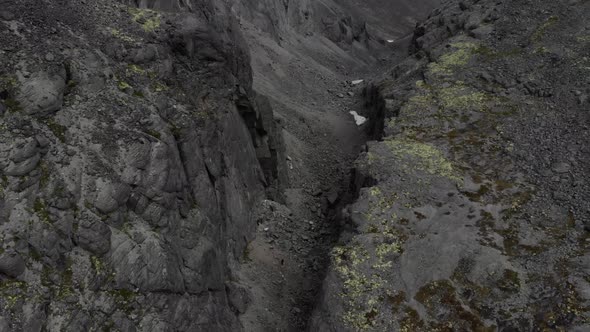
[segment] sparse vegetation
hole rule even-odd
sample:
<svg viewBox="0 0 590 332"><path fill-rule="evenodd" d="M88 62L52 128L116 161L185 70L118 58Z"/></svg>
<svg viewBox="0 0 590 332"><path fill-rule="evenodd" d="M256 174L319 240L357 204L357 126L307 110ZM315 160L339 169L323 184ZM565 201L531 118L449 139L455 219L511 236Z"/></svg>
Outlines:
<svg viewBox="0 0 590 332"><path fill-rule="evenodd" d="M431 175L442 176L457 181L461 180L451 162L446 159L443 154L433 146L428 144L404 139L398 139L390 138L384 141L389 147L394 155L399 158L401 162L399 166L409 172L415 170L423 171Z"/></svg>
<svg viewBox="0 0 590 332"><path fill-rule="evenodd" d="M531 41L533 42L537 42L541 41L544 37L547 31L556 24L559 20L560 19L556 16L551 16L540 26L537 28L531 37Z"/></svg>
<svg viewBox="0 0 590 332"><path fill-rule="evenodd" d="M39 167L41 174L39 181L39 184L41 188L45 188L48 183L50 179L50 173L48 165L44 162L42 160L39 164Z"/></svg>
<svg viewBox="0 0 590 332"><path fill-rule="evenodd" d="M145 132L151 136L156 137L154 138L160 139L161 137L160 131L159 133L158 131L151 129L146 129Z"/></svg>
<svg viewBox="0 0 590 332"><path fill-rule="evenodd" d="M118 86L119 90L124 91L126 91L132 88L131 85L124 81L118 81Z"/></svg>
<svg viewBox="0 0 590 332"><path fill-rule="evenodd" d="M116 38L119 39L128 43L135 43L139 41L140 40L136 38L117 29L112 28L108 31Z"/></svg>
<svg viewBox="0 0 590 332"><path fill-rule="evenodd" d="M41 221L45 223L49 224L52 222L48 208L44 200L40 198L38 198L34 201L33 210L38 216Z"/></svg>
<svg viewBox="0 0 590 332"><path fill-rule="evenodd" d="M157 12L153 10L147 9L141 9L130 7L129 10L133 21L141 25L142 29L147 32L152 32L159 28L161 24L161 15Z"/></svg>
<svg viewBox="0 0 590 332"><path fill-rule="evenodd" d="M45 122L47 126L51 131L57 139L58 139L63 143L67 142L66 141L66 137L67 127L64 126L56 122L54 118L48 118Z"/></svg>
<svg viewBox="0 0 590 332"><path fill-rule="evenodd" d="M468 42L457 42L450 45L453 51L443 54L437 61L430 64L429 68L432 73L440 75L451 75L456 70L468 64L478 46L474 43Z"/></svg>
<svg viewBox="0 0 590 332"><path fill-rule="evenodd" d="M147 72L144 69L139 66L135 64L129 64L127 70L127 74L128 76L135 75L143 75Z"/></svg>

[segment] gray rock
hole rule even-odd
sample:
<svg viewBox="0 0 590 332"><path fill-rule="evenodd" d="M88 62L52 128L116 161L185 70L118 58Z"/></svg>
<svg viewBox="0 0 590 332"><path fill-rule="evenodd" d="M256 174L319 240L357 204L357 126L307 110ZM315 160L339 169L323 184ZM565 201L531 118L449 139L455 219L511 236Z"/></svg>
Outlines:
<svg viewBox="0 0 590 332"><path fill-rule="evenodd" d="M46 148L48 145L49 147L50 142L45 136L41 135L38 135L34 138L36 139L38 144L40 148Z"/></svg>
<svg viewBox="0 0 590 332"><path fill-rule="evenodd" d="M333 206L337 201L339 196L337 190L334 189L330 191L326 197L330 206Z"/></svg>
<svg viewBox="0 0 590 332"><path fill-rule="evenodd" d="M475 11L470 15L465 24L465 26L468 30L472 30L477 28L478 27L479 27L483 20L483 16L481 12Z"/></svg>
<svg viewBox="0 0 590 332"><path fill-rule="evenodd" d="M25 270L25 263L19 254L11 250L8 250L1 254L0 255L0 273L10 277L15 278L21 275Z"/></svg>
<svg viewBox="0 0 590 332"><path fill-rule="evenodd" d="M139 49L135 51L135 53L132 58L133 62L138 63L144 63L152 61L156 58L158 53L157 48L156 46L152 45L146 45L146 46Z"/></svg>
<svg viewBox="0 0 590 332"><path fill-rule="evenodd" d="M249 304L251 300L251 296L248 291L245 287L234 282L226 283L226 289L227 289L230 306L238 313L241 314L245 313Z"/></svg>
<svg viewBox="0 0 590 332"><path fill-rule="evenodd" d="M88 251L96 255L102 255L108 252L111 247L111 230L103 221L95 219L91 221L89 216L80 220L75 239L78 245Z"/></svg>
<svg viewBox="0 0 590 332"><path fill-rule="evenodd" d="M5 317L1 316L0 317L0 331L10 331L10 327L9 322Z"/></svg>
<svg viewBox="0 0 590 332"><path fill-rule="evenodd" d="M486 25L484 25L470 31L469 34L473 37L477 39L484 39L488 37L494 30L492 26Z"/></svg>
<svg viewBox="0 0 590 332"><path fill-rule="evenodd" d="M1 10L0 13L0 19L6 21L11 21L15 19L15 15L12 12L4 10Z"/></svg>
<svg viewBox="0 0 590 332"><path fill-rule="evenodd" d="M5 174L12 176L22 176L26 175L34 169L36 168L41 158L39 154L36 154L30 158L18 163L13 162L4 170Z"/></svg>
<svg viewBox="0 0 590 332"><path fill-rule="evenodd" d="M112 318L115 326L118 330L122 331L126 331L133 332L137 331L137 328L132 320L124 313L120 311L118 311L113 314Z"/></svg>
<svg viewBox="0 0 590 332"><path fill-rule="evenodd" d="M46 72L39 72L33 75L29 78L22 81L17 98L26 113L30 115L46 115L54 112L62 108L63 96L66 84L65 79L65 70L57 74L50 74Z"/></svg>
<svg viewBox="0 0 590 332"><path fill-rule="evenodd" d="M23 308L24 324L23 326L25 331L38 332L42 331L45 324L46 316L45 311L42 305L33 303L27 303Z"/></svg>
<svg viewBox="0 0 590 332"><path fill-rule="evenodd" d="M29 139L22 145L16 148L14 148L12 153L10 157L10 160L16 163L20 163L32 157L38 153L38 142L34 139Z"/></svg>
<svg viewBox="0 0 590 332"><path fill-rule="evenodd" d="M561 173L560 174L569 172L571 169L571 165L568 163L563 162L559 162L552 165L552 170L557 173Z"/></svg>
<svg viewBox="0 0 590 332"><path fill-rule="evenodd" d="M98 195L94 204L95 206L101 213L106 214L113 212L120 206L126 204L128 198L130 193L130 189L127 185L121 184L115 184L99 181L97 184Z"/></svg>

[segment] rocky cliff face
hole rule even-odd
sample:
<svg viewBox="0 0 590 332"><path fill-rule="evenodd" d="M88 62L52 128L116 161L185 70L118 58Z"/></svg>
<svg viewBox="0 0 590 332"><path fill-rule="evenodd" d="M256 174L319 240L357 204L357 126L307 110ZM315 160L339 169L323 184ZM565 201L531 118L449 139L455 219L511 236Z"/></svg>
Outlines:
<svg viewBox="0 0 590 332"><path fill-rule="evenodd" d="M141 1L138 8L107 0L84 2L3 1L0 10L0 254L0 331L76 331L102 329L155 331L172 330L235 331L240 329L235 310L244 302L241 289L232 282L231 264L241 255L254 230L253 206L266 195L277 195L280 146L268 102L253 93L248 52L226 4L209 1ZM156 12L146 7L169 10Z"/></svg>
<svg viewBox="0 0 590 332"><path fill-rule="evenodd" d="M388 40L396 39L402 36L412 29L419 17L439 3L439 0L410 1L404 0L389 1L381 0L362 1L354 0L335 1L331 0L324 1L294 0L277 1L233 0L233 11L243 20L252 24L258 29L269 34L276 40L286 44L291 43L295 40L317 35L327 38L358 58L365 61L375 56L377 51L384 49L388 44Z"/></svg>
<svg viewBox="0 0 590 332"><path fill-rule="evenodd" d="M340 244L332 252L332 266L324 285L323 297L312 320L311 331L513 331L551 330L588 331L589 291L588 210L590 187L586 179L590 168L588 130L590 123L587 80L589 45L588 40L590 5L587 1L552 2L538 1L505 2L483 1L446 1L415 29L409 57L366 88L365 93L372 119L371 132L380 141L371 141L357 161L353 188L359 188L357 201L346 209L348 224L353 230L343 234Z"/></svg>
<svg viewBox="0 0 590 332"><path fill-rule="evenodd" d="M590 130L589 101L590 3L586 1L396 0L283 0L115 0L77 1L0 0L0 331L238 331L242 330L381 331L434 331L589 330L590 296L589 216ZM369 118L362 133L348 112L353 110ZM391 62L385 71L373 66L386 54ZM441 5L417 25L424 10ZM413 36L404 39L408 28L415 26ZM379 71L378 79L370 80L367 73ZM350 165L355 158L349 189L348 184Z"/></svg>

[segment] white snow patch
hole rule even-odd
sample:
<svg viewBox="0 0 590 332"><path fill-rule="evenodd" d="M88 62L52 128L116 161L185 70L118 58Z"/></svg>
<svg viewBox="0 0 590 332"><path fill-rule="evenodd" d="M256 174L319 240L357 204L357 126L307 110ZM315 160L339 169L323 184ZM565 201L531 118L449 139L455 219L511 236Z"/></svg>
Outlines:
<svg viewBox="0 0 590 332"><path fill-rule="evenodd" d="M360 80L355 80L351 81L352 86L353 85L357 85L365 81L362 79L358 79Z"/></svg>
<svg viewBox="0 0 590 332"><path fill-rule="evenodd" d="M358 126L362 126L360 125L364 124L367 120L368 119L360 115L355 111L351 111L349 112L352 116L353 115L355 121L357 125Z"/></svg>

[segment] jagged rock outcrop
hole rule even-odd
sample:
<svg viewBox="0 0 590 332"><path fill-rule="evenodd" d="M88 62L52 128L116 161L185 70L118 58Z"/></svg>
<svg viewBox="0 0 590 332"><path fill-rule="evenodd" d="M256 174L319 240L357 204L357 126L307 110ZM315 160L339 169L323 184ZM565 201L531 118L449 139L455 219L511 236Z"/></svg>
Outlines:
<svg viewBox="0 0 590 332"><path fill-rule="evenodd" d="M346 208L348 230L332 253L332 263L318 308L312 318L311 331L485 331L588 330L590 304L588 275L588 202L590 197L588 139L590 119L587 100L588 79L579 74L588 71L588 19L590 3L582 1L558 2L532 1L510 2L474 1L446 1L415 29L410 56L367 88L371 134L380 141L371 141L356 162L355 189L362 185L355 203Z"/></svg>
<svg viewBox="0 0 590 332"><path fill-rule="evenodd" d="M376 51L385 48L389 40L403 33L414 25L416 17L420 17L422 13L438 4L439 0L432 0L416 2L403 0L397 1L372 0L368 2L355 0L337 1L330 0L326 1L294 0L278 1L266 0L262 1L252 0L233 0L233 9L237 16L253 25L258 29L269 34L278 41L295 41L293 33L305 37L317 34L337 44L347 50L358 52L358 57L373 57Z"/></svg>
<svg viewBox="0 0 590 332"><path fill-rule="evenodd" d="M252 238L256 225L252 215L254 207L268 193L280 197L282 151L269 104L253 92L248 52L228 6L218 1L141 1L130 7L110 0L84 2L2 1L0 21L0 237L0 331L75 331L107 329L126 331L235 331L241 328L236 316L247 301L247 294L233 279L230 267Z"/></svg>

